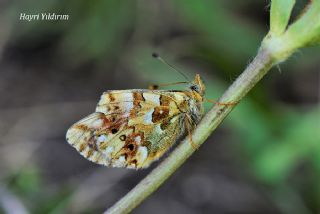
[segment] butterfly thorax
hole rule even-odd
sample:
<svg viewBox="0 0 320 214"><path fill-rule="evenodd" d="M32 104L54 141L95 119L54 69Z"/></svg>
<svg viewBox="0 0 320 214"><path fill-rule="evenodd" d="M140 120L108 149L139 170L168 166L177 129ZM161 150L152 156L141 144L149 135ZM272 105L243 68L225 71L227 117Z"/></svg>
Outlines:
<svg viewBox="0 0 320 214"><path fill-rule="evenodd" d="M202 117L204 113L203 101L204 99L205 90L205 86L201 78L200 79L200 75L197 74L192 84L189 87L190 93L189 97L191 98L188 101L188 108L189 114L191 117L193 123L196 124L199 122Z"/></svg>
<svg viewBox="0 0 320 214"><path fill-rule="evenodd" d="M193 123L196 124L199 122L202 117L204 113L203 100L202 96L201 96L196 92L192 91L194 92L191 92L191 97L188 101L188 106L187 111L188 109L188 114L191 118Z"/></svg>

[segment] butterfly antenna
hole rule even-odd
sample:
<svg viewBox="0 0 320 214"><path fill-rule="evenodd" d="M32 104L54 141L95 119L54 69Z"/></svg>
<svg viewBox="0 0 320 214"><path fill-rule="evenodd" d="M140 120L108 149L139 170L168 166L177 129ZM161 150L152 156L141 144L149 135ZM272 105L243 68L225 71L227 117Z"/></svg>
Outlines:
<svg viewBox="0 0 320 214"><path fill-rule="evenodd" d="M152 57L153 57L157 59L168 66L172 69L180 74L189 82L191 82L189 78L182 72L177 69L173 66L171 65L162 58L158 55L160 54L154 53L153 52Z"/></svg>

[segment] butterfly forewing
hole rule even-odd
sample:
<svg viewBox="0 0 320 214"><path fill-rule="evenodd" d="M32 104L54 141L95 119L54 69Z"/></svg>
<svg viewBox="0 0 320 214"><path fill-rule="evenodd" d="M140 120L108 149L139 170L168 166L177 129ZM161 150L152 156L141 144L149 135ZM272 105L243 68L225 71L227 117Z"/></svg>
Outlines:
<svg viewBox="0 0 320 214"><path fill-rule="evenodd" d="M189 100L194 99L189 91L140 90L135 88L134 90L122 90L108 91L102 94L96 108L96 112L88 116L71 126L67 133L67 141L81 154L89 160L99 164L115 167L140 168L148 167L151 163L161 157L177 140L182 135L186 132L186 117L191 118L190 104L194 104Z"/></svg>

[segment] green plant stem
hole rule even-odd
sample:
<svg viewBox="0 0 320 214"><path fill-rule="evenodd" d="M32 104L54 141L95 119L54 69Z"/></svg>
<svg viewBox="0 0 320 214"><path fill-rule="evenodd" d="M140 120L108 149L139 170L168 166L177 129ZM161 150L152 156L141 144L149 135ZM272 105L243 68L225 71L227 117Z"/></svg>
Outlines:
<svg viewBox="0 0 320 214"><path fill-rule="evenodd" d="M131 191L105 212L106 213L128 213L137 206L159 187L168 177L180 167L191 154L196 151L191 144L187 136L178 147L160 164L136 186ZM273 65L275 61L270 52L265 48L261 48L255 58L240 76L235 81L220 98L219 102L223 103L234 102L239 102L270 69ZM193 143L199 147L217 127L236 105L215 105L204 117L192 134Z"/></svg>

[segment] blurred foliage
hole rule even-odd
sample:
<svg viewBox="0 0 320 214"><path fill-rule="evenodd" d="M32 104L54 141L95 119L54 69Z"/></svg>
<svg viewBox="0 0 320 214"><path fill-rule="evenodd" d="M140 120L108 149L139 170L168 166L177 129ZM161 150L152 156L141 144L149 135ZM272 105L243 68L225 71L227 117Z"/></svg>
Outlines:
<svg viewBox="0 0 320 214"><path fill-rule="evenodd" d="M14 174L9 177L7 182L10 184L16 193L21 195L28 194L33 194L39 191L40 183L40 175L37 169L33 167L25 167L20 171Z"/></svg>
<svg viewBox="0 0 320 214"><path fill-rule="evenodd" d="M17 195L26 200L25 202L29 209L27 209L33 213L61 213L65 210L71 191L70 187L63 187L53 192L46 188L46 184L41 181L42 176L36 166L28 166L15 173L14 173L7 178L6 179L5 183L7 183L10 190Z"/></svg>
<svg viewBox="0 0 320 214"><path fill-rule="evenodd" d="M180 0L168 1L128 1L120 0L98 1L42 1L31 0L21 3L13 2L6 12L13 25L9 44L16 47L18 43L21 49L31 47L35 50L49 44L53 51L53 56L58 62L77 69L84 67L88 63L93 63L105 70L98 75L102 79L110 79L112 72L116 72L110 81L120 88L146 88L147 84L183 81L182 76L149 56L156 50L169 62L192 78L195 73L200 73L204 78L207 88L207 98L217 98L237 76L255 54L263 37L268 29L268 9L265 1L258 2L251 0L238 2L217 0L209 1ZM274 70L253 90L232 113L223 126L228 132L233 142L230 151L241 164L243 168L247 168L260 183L268 188L274 201L285 214L295 210L304 213L320 213L320 111L317 97L319 82L306 94L294 94L294 99L282 100L280 94L287 86L296 92L310 83L301 81L289 83L300 73L313 79L319 78L318 61L320 52L317 47L297 54L285 64ZM46 188L46 183L42 182L42 175L35 166L9 175L5 181L10 190L21 197L32 213L61 213L65 211L73 191L70 186L59 186L56 191L51 191ZM15 17L22 11L38 12L49 11L69 14L70 18L69 22L20 22ZM281 90L274 85L286 82ZM123 82L123 76L133 80ZM91 207L86 211L91 213ZM207 109L212 105L206 104ZM124 71L129 72L121 76Z"/></svg>

